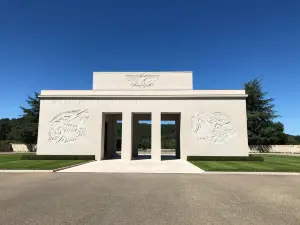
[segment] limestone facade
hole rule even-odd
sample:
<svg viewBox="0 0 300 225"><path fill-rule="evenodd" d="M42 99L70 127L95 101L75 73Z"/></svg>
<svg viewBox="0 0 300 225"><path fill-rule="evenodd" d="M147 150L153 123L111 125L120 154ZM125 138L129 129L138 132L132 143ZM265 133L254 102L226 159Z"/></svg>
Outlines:
<svg viewBox="0 0 300 225"><path fill-rule="evenodd" d="M137 143L139 136L136 124L142 120L151 120L151 159L156 160L161 160L161 121L168 120L176 121L176 154L177 158L185 159L189 155L216 156L247 156L249 152L247 136L246 95L244 90L193 90L192 72L95 72L93 76L93 90L42 90L39 96L41 100L37 154L56 155L95 155L97 160L116 157L116 124L122 121L122 133L121 158L125 160L132 160L137 153Z"/></svg>

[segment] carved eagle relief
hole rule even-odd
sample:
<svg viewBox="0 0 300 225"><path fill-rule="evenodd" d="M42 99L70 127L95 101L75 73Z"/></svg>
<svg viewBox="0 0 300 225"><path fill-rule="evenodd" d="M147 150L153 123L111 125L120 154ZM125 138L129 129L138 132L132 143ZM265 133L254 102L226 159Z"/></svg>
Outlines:
<svg viewBox="0 0 300 225"><path fill-rule="evenodd" d="M133 87L141 88L145 88L152 87L159 78L159 75L152 75L143 74L139 75L126 75L126 79L131 83L129 84Z"/></svg>
<svg viewBox="0 0 300 225"><path fill-rule="evenodd" d="M201 112L197 112L192 118L192 130L197 139L202 140L206 140L210 143L217 144L222 144L228 142L229 138L232 138L236 133L236 132L232 125L229 117L225 114L221 112L207 113Z"/></svg>
<svg viewBox="0 0 300 225"><path fill-rule="evenodd" d="M87 109L85 110L74 110L62 112L56 115L50 122L50 127L48 135L48 138L49 142L60 143L67 143L74 142L80 138L81 137L86 136L86 129L85 124L89 117L88 111Z"/></svg>

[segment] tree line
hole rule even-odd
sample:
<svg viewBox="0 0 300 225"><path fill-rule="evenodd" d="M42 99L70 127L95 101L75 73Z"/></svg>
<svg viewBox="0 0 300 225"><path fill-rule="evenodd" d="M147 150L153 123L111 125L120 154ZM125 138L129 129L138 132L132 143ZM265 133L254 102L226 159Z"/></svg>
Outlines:
<svg viewBox="0 0 300 225"><path fill-rule="evenodd" d="M29 96L26 102L29 107L20 107L22 111L22 116L19 118L15 118L11 119L7 118L0 119L0 144L10 143L14 143L37 144L38 127L39 117L39 112L40 102L38 97L38 93L34 93L33 96Z"/></svg>
<svg viewBox="0 0 300 225"><path fill-rule="evenodd" d="M248 137L248 145L267 145L300 144L300 136L295 136L284 133L284 125L280 122L278 122L279 115L275 112L274 98L267 98L267 93L262 90L261 80L255 79L244 84L245 91L248 95L246 102L247 115ZM21 117L12 119L6 118L0 119L0 143L15 143L36 144L38 131L39 113L40 102L37 93L34 93L33 96L29 96L27 100L27 107L21 107L22 113ZM162 148L175 148L175 124L162 124ZM149 148L151 141L151 124L140 124L140 148ZM121 129L119 124L118 129L119 139L121 136Z"/></svg>
<svg viewBox="0 0 300 225"><path fill-rule="evenodd" d="M175 124L162 124L161 127L161 145L163 149L175 149L176 147L176 129ZM139 141L138 148L141 149L150 149L151 147L151 124L147 123L139 123L138 125ZM117 141L118 139L117 147L120 148L121 146L120 139L121 141L121 133L122 127L121 123L117 123Z"/></svg>

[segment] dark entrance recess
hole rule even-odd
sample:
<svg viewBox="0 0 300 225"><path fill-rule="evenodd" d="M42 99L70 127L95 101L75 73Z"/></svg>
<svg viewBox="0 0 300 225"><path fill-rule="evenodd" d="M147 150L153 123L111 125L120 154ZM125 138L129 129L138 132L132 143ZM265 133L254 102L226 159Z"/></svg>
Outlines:
<svg viewBox="0 0 300 225"><path fill-rule="evenodd" d="M108 131L107 133L108 129L108 124L109 123L105 122L105 132L104 133L105 137L104 144L104 157L108 156L107 155L107 151L108 153L107 148L107 137L108 139L107 135Z"/></svg>

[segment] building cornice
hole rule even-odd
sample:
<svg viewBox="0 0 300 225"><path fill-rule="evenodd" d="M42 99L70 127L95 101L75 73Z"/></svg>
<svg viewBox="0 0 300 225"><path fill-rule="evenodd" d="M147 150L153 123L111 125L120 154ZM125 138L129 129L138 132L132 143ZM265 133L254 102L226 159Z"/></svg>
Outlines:
<svg viewBox="0 0 300 225"><path fill-rule="evenodd" d="M195 94L193 95L39 95L40 100L41 99L72 99L70 98L79 99L77 98L84 99L193 99L210 98L214 98L218 99L222 98L226 99L227 98L245 98L248 96L245 94L198 94L200 95Z"/></svg>
<svg viewBox="0 0 300 225"><path fill-rule="evenodd" d="M160 98L169 99L184 99L207 98L246 98L247 96L244 90L177 90L167 91L159 90L139 91L113 90L109 91L97 90L42 90L39 96L42 99L60 98L61 99L66 98L71 99L69 98L91 99L127 99L162 99Z"/></svg>

